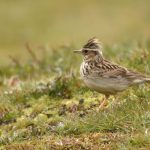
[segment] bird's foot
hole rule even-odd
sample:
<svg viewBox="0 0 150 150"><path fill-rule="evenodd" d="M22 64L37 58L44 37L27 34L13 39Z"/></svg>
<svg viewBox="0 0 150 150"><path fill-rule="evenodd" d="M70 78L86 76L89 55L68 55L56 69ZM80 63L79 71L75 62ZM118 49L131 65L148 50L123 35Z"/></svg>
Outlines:
<svg viewBox="0 0 150 150"><path fill-rule="evenodd" d="M108 103L106 99L104 98L100 104L98 108L98 111L103 110L107 107Z"/></svg>

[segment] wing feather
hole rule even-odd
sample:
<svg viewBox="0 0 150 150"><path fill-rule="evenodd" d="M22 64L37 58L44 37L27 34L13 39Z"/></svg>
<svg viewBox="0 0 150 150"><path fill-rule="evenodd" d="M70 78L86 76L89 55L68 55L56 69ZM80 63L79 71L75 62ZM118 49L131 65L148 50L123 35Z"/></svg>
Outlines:
<svg viewBox="0 0 150 150"><path fill-rule="evenodd" d="M102 60L104 61L100 64L96 64L94 69L92 69L92 75L99 77L117 78L126 78L128 80L132 81L136 79L141 79L141 80L147 77L145 77L145 76L140 73L133 71L118 65L110 62L106 60Z"/></svg>

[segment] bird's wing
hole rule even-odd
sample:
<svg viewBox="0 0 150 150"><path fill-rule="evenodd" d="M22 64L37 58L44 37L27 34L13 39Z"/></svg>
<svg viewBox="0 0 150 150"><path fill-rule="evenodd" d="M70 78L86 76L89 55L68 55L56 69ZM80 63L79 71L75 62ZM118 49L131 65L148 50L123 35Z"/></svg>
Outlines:
<svg viewBox="0 0 150 150"><path fill-rule="evenodd" d="M104 61L100 64L97 64L93 70L92 74L98 77L98 76L111 78L124 78L128 80L132 81L136 79L144 79L145 77L145 76L137 72L135 72L126 68L120 66L116 64L110 62L106 60L102 60Z"/></svg>

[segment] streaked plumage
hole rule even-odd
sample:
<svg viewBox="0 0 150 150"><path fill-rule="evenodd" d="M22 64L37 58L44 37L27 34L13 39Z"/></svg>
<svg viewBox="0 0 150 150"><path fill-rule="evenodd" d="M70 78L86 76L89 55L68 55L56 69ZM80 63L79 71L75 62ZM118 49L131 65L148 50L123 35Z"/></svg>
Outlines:
<svg viewBox="0 0 150 150"><path fill-rule="evenodd" d="M104 58L102 54L102 48L97 38L92 38L85 44L81 50L74 51L82 54L84 58L80 68L80 73L82 78L87 86L92 89L96 91L104 94L107 96L112 95L110 94L115 94L118 92L124 91L124 90L133 85L140 84L140 83L149 82L150 84L150 78L137 72L135 72L131 70L121 66L113 63L105 59Z"/></svg>

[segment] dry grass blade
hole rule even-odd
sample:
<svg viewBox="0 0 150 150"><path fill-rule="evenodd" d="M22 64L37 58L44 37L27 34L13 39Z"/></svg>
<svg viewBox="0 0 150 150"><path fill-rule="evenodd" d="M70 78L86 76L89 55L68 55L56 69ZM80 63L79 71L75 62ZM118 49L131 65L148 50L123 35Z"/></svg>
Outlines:
<svg viewBox="0 0 150 150"><path fill-rule="evenodd" d="M37 64L40 64L40 60L38 59L36 55L33 51L28 42L27 44L26 42L25 47L26 45L26 49L33 59Z"/></svg>
<svg viewBox="0 0 150 150"><path fill-rule="evenodd" d="M18 60L14 57L10 55L8 56L13 63L17 66L21 66L20 62L18 61L20 60Z"/></svg>

